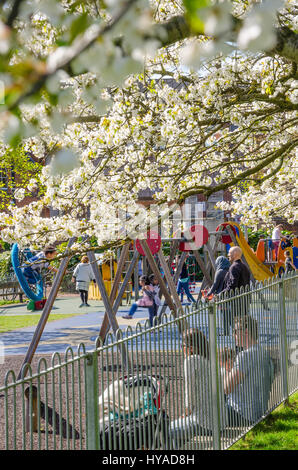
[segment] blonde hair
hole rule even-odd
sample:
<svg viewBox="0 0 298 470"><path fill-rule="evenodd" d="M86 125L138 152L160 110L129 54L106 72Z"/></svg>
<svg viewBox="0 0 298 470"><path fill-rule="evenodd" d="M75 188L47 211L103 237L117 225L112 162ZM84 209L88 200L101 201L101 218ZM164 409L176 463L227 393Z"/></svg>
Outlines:
<svg viewBox="0 0 298 470"><path fill-rule="evenodd" d="M82 263L88 263L89 261L88 257L86 255L82 257L81 260Z"/></svg>

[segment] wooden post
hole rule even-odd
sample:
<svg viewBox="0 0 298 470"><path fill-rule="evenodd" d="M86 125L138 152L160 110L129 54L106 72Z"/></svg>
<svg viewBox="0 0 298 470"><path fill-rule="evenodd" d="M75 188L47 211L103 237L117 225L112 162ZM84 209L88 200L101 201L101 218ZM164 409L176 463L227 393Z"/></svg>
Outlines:
<svg viewBox="0 0 298 470"><path fill-rule="evenodd" d="M167 290L166 285L161 275L157 265L151 252L146 240L140 240L140 243L142 247L151 268L159 283L161 291L165 298L165 300L170 309L173 313L175 317L177 316L176 307L170 295Z"/></svg>
<svg viewBox="0 0 298 470"><path fill-rule="evenodd" d="M118 311L126 286L128 283L131 277L138 260L139 256L138 252L136 251L135 250L134 256L131 262L128 270L122 283L120 288L116 299L113 305L113 310L115 313ZM100 336L103 342L104 342L107 333L110 327L109 321L105 321L107 322L103 322L100 332L99 336ZM108 319L108 314L107 317Z"/></svg>
<svg viewBox="0 0 298 470"><path fill-rule="evenodd" d="M129 244L127 244L123 246L119 260L117 264L117 270L111 291L109 300L112 306L116 297L118 288L121 281L121 278L126 260L129 252ZM104 315L103 321L101 327L99 335L101 338L103 342L104 342L106 334L107 334L109 327L109 317L107 311L106 311Z"/></svg>
<svg viewBox="0 0 298 470"><path fill-rule="evenodd" d="M170 249L170 254L168 262L168 265L171 271L171 266L177 251L178 250L180 241L175 239L174 239L172 243L171 250Z"/></svg>
<svg viewBox="0 0 298 470"><path fill-rule="evenodd" d="M135 303L139 298L139 276L138 263L136 263L133 273L134 279L134 287L135 299ZM134 253L137 251L136 246L136 242L134 242Z"/></svg>
<svg viewBox="0 0 298 470"><path fill-rule="evenodd" d="M99 289L109 320L111 326L115 335L119 327L116 317L113 311L111 303L107 293L101 273L96 260L94 252L89 251L87 254Z"/></svg>
<svg viewBox="0 0 298 470"><path fill-rule="evenodd" d="M219 241L222 234L222 232L217 232L216 235L213 247L211 248L213 255L213 257L215 257ZM210 284L209 284L204 275L201 286L199 294L199 299L201 296L202 290L207 286L211 287L210 286ZM206 269L209 273L209 271L211 267L211 261L208 261L207 266L206 264Z"/></svg>
<svg viewBox="0 0 298 470"><path fill-rule="evenodd" d="M215 260L213 253L213 251L209 242L209 240L206 244L206 248L208 253L211 264L214 271L214 272L216 271Z"/></svg>
<svg viewBox="0 0 298 470"><path fill-rule="evenodd" d="M104 284L101 273L96 260L94 252L93 251L87 253L96 281L100 291L101 295L109 320L109 322L115 336L119 326L116 317ZM122 361L128 372L129 373L131 369L130 362L127 362L127 356L125 345L121 344L119 347L120 353L122 357Z"/></svg>
<svg viewBox="0 0 298 470"><path fill-rule="evenodd" d="M208 271L205 266L203 261L202 260L200 254L198 250L193 250L193 253L200 268L203 273L207 283L210 287L212 285L212 281Z"/></svg>
<svg viewBox="0 0 298 470"><path fill-rule="evenodd" d="M212 281L203 261L202 260L200 254L196 245L192 238L192 234L189 229L188 229L184 231L184 237L186 238L187 242L192 250L197 262L205 277L210 286L212 285Z"/></svg>
<svg viewBox="0 0 298 470"><path fill-rule="evenodd" d="M173 281L176 288L176 285L178 281L179 276L182 270L182 268L187 256L187 252L183 252L181 256L180 260L173 278ZM167 305L163 305L159 314L160 315L161 315L166 312L165 311L167 307ZM161 295L160 296L161 298Z"/></svg>
<svg viewBox="0 0 298 470"><path fill-rule="evenodd" d="M163 268L166 280L171 294L174 300L176 307L177 308L182 310L182 305L180 301L179 297L177 293L175 284L172 277L167 263L163 254L162 250L161 249L158 253L159 261L160 259L161 267Z"/></svg>
<svg viewBox="0 0 298 470"><path fill-rule="evenodd" d="M174 273L174 277L173 277L175 284L177 283L181 272L184 264L186 260L187 256L187 252L183 252L179 261L179 263L176 269L176 272Z"/></svg>
<svg viewBox="0 0 298 470"><path fill-rule="evenodd" d="M23 367L27 364L30 364L40 340L41 337L51 311L64 275L68 264L72 256L66 256L62 261L59 268L58 272L54 279L53 285L48 298L45 304L42 314L35 331L24 360L20 371L18 376L18 380L22 379L22 374L25 376L27 372L27 367ZM74 242L76 238L72 238L69 242L66 249L66 253L71 246Z"/></svg>

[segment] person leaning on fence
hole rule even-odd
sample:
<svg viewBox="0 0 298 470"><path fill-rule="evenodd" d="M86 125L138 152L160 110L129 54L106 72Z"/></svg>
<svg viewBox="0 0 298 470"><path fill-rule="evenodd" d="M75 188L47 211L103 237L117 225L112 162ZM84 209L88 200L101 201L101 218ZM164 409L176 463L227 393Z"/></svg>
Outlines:
<svg viewBox="0 0 298 470"><path fill-rule="evenodd" d="M76 267L73 273L73 279L72 277L73 282L76 282L76 289L79 291L82 303L79 307L87 306L87 307L91 306L88 303L88 295L89 285L91 281L96 282L91 265L90 266L89 260L87 256L83 256L80 262Z"/></svg>
<svg viewBox="0 0 298 470"><path fill-rule="evenodd" d="M207 293L206 296L210 296L212 294L219 294L224 288L224 280L227 273L230 267L230 263L228 259L227 258L223 256L218 256L215 262L215 266L216 270L215 272L214 281L211 287Z"/></svg>
<svg viewBox="0 0 298 470"><path fill-rule="evenodd" d="M245 288L250 285L250 272L246 265L241 261L242 251L240 247L237 246L230 248L228 255L229 260L231 264L224 280L224 287L220 295L228 294L232 296L235 294L235 289ZM250 296L246 294L238 301L225 302L223 305L223 313L224 335L230 335L230 327L233 327L234 317L245 315L249 312Z"/></svg>
<svg viewBox="0 0 298 470"><path fill-rule="evenodd" d="M212 420L209 412L210 408L210 392L209 377L210 373L209 354L209 345L207 340L203 333L197 329L190 329L183 334L183 348L185 357L184 364L184 401L182 397L181 402L186 404L183 415L170 423L170 434L174 449L183 448L184 444L196 435L210 434L212 427Z"/></svg>
<svg viewBox="0 0 298 470"><path fill-rule="evenodd" d="M254 424L267 412L273 375L272 361L265 347L258 343L258 330L257 321L250 316L245 316L238 319L235 324L234 335L236 347L243 350L237 354L232 369L225 375L224 384L224 390L226 397L226 408L229 426L245 426Z"/></svg>

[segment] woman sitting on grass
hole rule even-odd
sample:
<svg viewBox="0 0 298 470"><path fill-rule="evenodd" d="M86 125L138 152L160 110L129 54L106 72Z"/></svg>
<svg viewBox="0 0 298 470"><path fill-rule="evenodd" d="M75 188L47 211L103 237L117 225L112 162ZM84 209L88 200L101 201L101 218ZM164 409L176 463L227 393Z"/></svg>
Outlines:
<svg viewBox="0 0 298 470"><path fill-rule="evenodd" d="M210 433L212 428L210 393L210 384L209 377L210 373L209 356L209 345L207 340L203 333L198 329L190 329L183 334L183 346L185 358L184 363L184 401L182 397L182 403L185 403L185 407L184 414L174 421L171 422L170 431L174 449L184 448L185 443L195 436Z"/></svg>

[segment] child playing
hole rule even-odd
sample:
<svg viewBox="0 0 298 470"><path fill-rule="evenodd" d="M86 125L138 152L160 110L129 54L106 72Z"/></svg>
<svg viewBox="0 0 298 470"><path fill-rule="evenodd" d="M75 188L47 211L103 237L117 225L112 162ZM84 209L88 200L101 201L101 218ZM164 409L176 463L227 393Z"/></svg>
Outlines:
<svg viewBox="0 0 298 470"><path fill-rule="evenodd" d="M154 308L154 303L153 298L154 300L155 294L153 288L150 284L150 282L147 276L141 276L139 280L139 285L140 283L141 289L142 297L136 302L132 305L128 314L121 317L124 319L132 319L133 316L138 307L147 307L149 310L149 317L150 325L153 326Z"/></svg>
<svg viewBox="0 0 298 470"><path fill-rule="evenodd" d="M81 302L80 308L84 306L90 307L91 306L87 303L88 299L89 282L93 280L94 283L96 283L92 269L89 263L89 260L87 256L83 256L80 262L76 267L73 273L72 281L76 283L76 289L79 291L82 303Z"/></svg>
<svg viewBox="0 0 298 470"><path fill-rule="evenodd" d="M285 272L286 274L296 270L296 269L293 263L292 262L291 255L289 250L285 251Z"/></svg>
<svg viewBox="0 0 298 470"><path fill-rule="evenodd" d="M183 298L184 294L185 293L189 302L196 302L196 301L192 295L189 290L189 276L187 268L186 263L184 263L179 278L177 288L177 292L179 296L180 293L181 298L181 302L183 302Z"/></svg>
<svg viewBox="0 0 298 470"><path fill-rule="evenodd" d="M38 279L37 273L40 275L42 269L46 268L53 272L57 272L58 270L52 266L50 266L50 261L54 259L57 254L57 250L54 246L50 245L36 255L32 257L28 260L28 266L22 268L22 271L28 283L29 284L33 285L37 283Z"/></svg>
<svg viewBox="0 0 298 470"><path fill-rule="evenodd" d="M158 280L153 273L149 277L150 284L152 287L155 294L153 301L154 301L153 305L154 309L154 317L157 316L158 310L159 308L162 304L159 294L160 288L158 281Z"/></svg>

